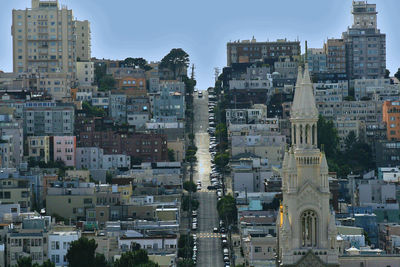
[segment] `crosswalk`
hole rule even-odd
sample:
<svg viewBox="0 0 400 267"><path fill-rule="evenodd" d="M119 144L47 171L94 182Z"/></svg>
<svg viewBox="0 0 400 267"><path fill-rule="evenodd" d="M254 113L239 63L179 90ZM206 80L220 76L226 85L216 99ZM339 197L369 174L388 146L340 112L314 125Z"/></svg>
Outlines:
<svg viewBox="0 0 400 267"><path fill-rule="evenodd" d="M198 233L197 236L199 238L220 238L221 236L221 234L219 233L203 232L202 233Z"/></svg>

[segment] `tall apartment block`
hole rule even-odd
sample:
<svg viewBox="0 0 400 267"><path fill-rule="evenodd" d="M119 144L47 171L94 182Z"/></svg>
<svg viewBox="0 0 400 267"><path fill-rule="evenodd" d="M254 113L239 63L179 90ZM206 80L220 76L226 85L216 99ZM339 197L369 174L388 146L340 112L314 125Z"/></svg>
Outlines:
<svg viewBox="0 0 400 267"><path fill-rule="evenodd" d="M56 72L75 73L76 62L79 52L81 58L90 58L90 35L89 22L85 21L74 21L73 12L65 6L60 6L58 0L32 0L32 7L24 10L13 10L12 15L13 57L13 72L53 73ZM79 50L75 45L79 42ZM76 34L80 35L79 39ZM76 29L77 26L81 28Z"/></svg>
<svg viewBox="0 0 400 267"><path fill-rule="evenodd" d="M353 1L352 12L354 21L352 26L347 29L348 30L341 35L346 45L347 68L347 72L350 78L354 79L367 78L383 78L385 74L386 64L386 35L380 32L380 31L377 27L377 17L376 4L368 4L367 1Z"/></svg>
<svg viewBox="0 0 400 267"><path fill-rule="evenodd" d="M285 39L279 39L274 42L257 42L254 38L251 40L246 40L231 42L227 42L227 65L230 67L232 63L245 63L261 61L268 63L273 66L273 63L278 60L280 56L299 56L301 52L300 49L300 41L288 41Z"/></svg>
<svg viewBox="0 0 400 267"><path fill-rule="evenodd" d="M346 73L346 48L345 43L343 39L328 39L326 43L324 43L324 51L326 55L327 65L327 71L331 73Z"/></svg>
<svg viewBox="0 0 400 267"><path fill-rule="evenodd" d="M90 61L91 57L91 39L90 22L86 20L82 21L75 21L76 46L76 51L77 61L86 61L84 62Z"/></svg>

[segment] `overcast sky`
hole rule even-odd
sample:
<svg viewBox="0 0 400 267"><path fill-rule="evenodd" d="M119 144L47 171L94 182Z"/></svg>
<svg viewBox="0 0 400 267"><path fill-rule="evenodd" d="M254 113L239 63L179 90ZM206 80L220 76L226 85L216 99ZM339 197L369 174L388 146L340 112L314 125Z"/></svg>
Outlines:
<svg viewBox="0 0 400 267"><path fill-rule="evenodd" d="M195 64L195 73L199 89L205 89L214 83L214 67L222 67L226 65L226 43L231 40L251 39L253 35L259 42L284 38L291 40L299 39L302 43L302 50L304 50L304 40L308 40L308 47L320 48L328 37L340 38L343 31L352 24L351 0L202 0L78 0L59 0L62 4L73 10L74 15L77 19L90 21L92 34L92 56L99 58L122 59L129 57L142 57L150 61L159 60L173 48L181 47L190 55L191 63ZM392 74L400 67L400 33L399 0L372 0L368 3L376 3L378 12L378 28L387 35L387 66ZM0 0L0 70L12 72L11 9L24 9L31 6L31 0Z"/></svg>

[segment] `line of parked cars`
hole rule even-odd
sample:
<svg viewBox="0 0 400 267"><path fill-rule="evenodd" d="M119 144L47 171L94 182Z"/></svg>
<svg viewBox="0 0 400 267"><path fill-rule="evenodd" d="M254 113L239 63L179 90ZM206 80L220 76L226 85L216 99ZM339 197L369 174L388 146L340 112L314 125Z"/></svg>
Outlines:
<svg viewBox="0 0 400 267"><path fill-rule="evenodd" d="M192 235L193 239L193 254L192 259L194 264L198 263L197 262L197 236L198 235L194 234Z"/></svg>

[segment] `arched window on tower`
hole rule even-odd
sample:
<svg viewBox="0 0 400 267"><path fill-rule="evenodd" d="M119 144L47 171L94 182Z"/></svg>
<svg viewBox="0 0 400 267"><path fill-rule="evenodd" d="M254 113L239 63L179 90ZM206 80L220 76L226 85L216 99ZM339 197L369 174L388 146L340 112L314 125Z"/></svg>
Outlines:
<svg viewBox="0 0 400 267"><path fill-rule="evenodd" d="M315 212L311 210L305 210L301 215L301 245L304 247L316 247L317 245L317 227L318 223L317 216Z"/></svg>

